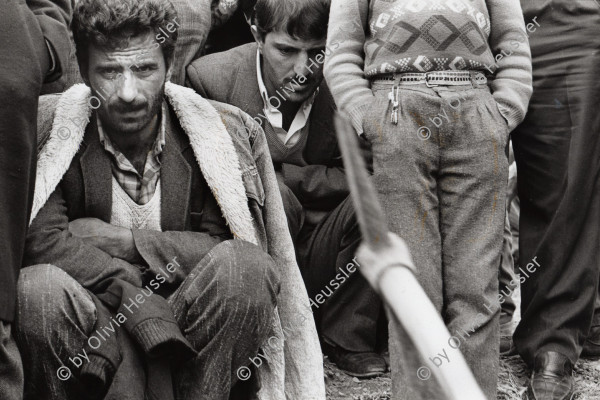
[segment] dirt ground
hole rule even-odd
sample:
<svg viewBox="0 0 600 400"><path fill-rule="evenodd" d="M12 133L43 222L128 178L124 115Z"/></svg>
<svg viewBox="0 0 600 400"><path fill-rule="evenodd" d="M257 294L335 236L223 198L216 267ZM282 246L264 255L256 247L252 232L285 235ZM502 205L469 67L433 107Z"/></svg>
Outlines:
<svg viewBox="0 0 600 400"><path fill-rule="evenodd" d="M327 389L327 399L334 400L391 400L391 381L389 373L377 378L361 380L349 376L337 369L335 365L325 359L325 377ZM518 356L501 358L501 370L499 375L498 400L519 400L528 381L529 372ZM580 360L575 369L576 393L572 400L600 400L600 360Z"/></svg>
<svg viewBox="0 0 600 400"><path fill-rule="evenodd" d="M327 399L334 400L391 400L391 379L389 373L377 378L361 380L349 376L342 372L325 357L324 364ZM520 400L522 394L526 388L530 374L519 356L501 357L497 400ZM572 400L600 400L600 359L592 360L582 360L576 364L574 374L576 391ZM516 310L512 320L515 328L520 319L520 292L517 288L513 294L516 305ZM442 399L430 399L434 400L444 400Z"/></svg>

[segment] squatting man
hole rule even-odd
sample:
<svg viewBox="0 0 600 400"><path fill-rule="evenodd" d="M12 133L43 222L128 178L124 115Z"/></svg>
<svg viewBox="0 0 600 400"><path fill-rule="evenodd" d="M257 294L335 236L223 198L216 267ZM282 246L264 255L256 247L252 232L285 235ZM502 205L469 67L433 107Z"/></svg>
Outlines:
<svg viewBox="0 0 600 400"><path fill-rule="evenodd" d="M330 8L328 0L257 0L250 20L255 42L236 47L228 51L204 56L192 62L187 68L188 84L204 97L239 107L262 125L277 177L289 228L295 245L298 263L310 298L324 303L318 307L313 306L325 354L345 373L359 377L372 377L386 372L388 368L385 355L387 336L384 312L380 298L360 274L354 274L326 301L319 294L351 261L361 240L361 235L356 218L337 140L334 122L336 106L327 83L322 76L325 57L339 51L340 43L326 44ZM363 155L370 160L371 152L365 140L361 140Z"/></svg>
<svg viewBox="0 0 600 400"><path fill-rule="evenodd" d="M250 117L231 106L205 100L191 90L166 82L177 38L176 31L159 47L154 39L162 26L178 18L172 4L162 0L80 0L74 9L72 28L80 70L85 83L73 86L61 95L43 96L39 101L40 135L45 144L40 153L30 229L27 237L24 266L18 285L18 306L15 330L27 379L25 398L39 400L78 400L84 398L172 399L225 399L258 391L258 398L272 398L285 390L278 382L284 381L291 397L323 398L322 361L314 324L310 319L285 342L285 353L273 356L274 368L258 370L261 386L252 384L241 389L234 371L258 352L264 341L308 301L295 259L263 131ZM133 297L139 307L99 346L89 347L88 338L124 311ZM89 359L65 381L56 372L84 349ZM162 274L165 282L152 281L174 256L180 266L171 274ZM102 86L105 99L95 110L88 101ZM306 366L307 373L293 374L288 363ZM71 133L66 139L57 133L64 127ZM247 129L252 134L241 138L235 132Z"/></svg>

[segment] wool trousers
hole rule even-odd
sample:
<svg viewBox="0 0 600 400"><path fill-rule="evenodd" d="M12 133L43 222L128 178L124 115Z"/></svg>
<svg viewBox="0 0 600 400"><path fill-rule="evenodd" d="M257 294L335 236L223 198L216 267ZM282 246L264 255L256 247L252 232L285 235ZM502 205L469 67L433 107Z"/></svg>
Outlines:
<svg viewBox="0 0 600 400"><path fill-rule="evenodd" d="M520 266L523 270L536 256L541 270L530 275L522 285L521 320L514 334L515 345L523 360L531 366L537 353L550 351L562 353L575 363L579 357L583 343L592 323L600 273L600 188L598 182L600 167L600 132L598 126L597 112L600 66L599 62L600 6L594 1L579 0L523 1L523 8L526 20L537 16L542 26L530 37L533 65L533 93L525 120L513 133L513 143L518 172L518 190L521 207L519 249ZM597 319L596 324L600 324L600 301L598 304ZM596 100L586 98L591 91L596 94Z"/></svg>
<svg viewBox="0 0 600 400"><path fill-rule="evenodd" d="M460 348L477 381L488 398L495 399L499 362L499 326L498 273L505 215L505 195L508 175L507 146L509 134L508 125L486 85L446 86L428 87L424 85L398 86L398 125L391 121L392 107L388 97L395 83L391 81L373 81L372 88L375 98L363 122L364 135L372 143L374 168L373 182L378 192L390 229L406 241L415 265L419 282L442 317L450 333L460 340ZM437 354L419 356L401 326L392 320L390 324L390 354L394 399L431 399L443 397L434 381L416 375L421 365L430 368L453 368L451 359L446 365L437 366L428 361ZM449 346L457 347L457 341L449 339Z"/></svg>
<svg viewBox="0 0 600 400"><path fill-rule="evenodd" d="M203 399L228 400L233 386L239 381L237 370L250 364L250 358L256 355L269 334L280 284L276 265L269 255L250 243L239 241L225 241L214 247L197 265L168 300L183 334L198 352L197 357L183 364L172 367L175 399ZM18 285L18 299L16 323L16 340L22 352L27 385L25 399L38 400L79 400L85 397L86 388L81 386L77 378L77 369L71 360L82 353L96 323L95 306L90 293L62 270L52 265L38 265L23 269ZM126 335L118 335L122 360L106 400L143 400L146 383L142 354Z"/></svg>

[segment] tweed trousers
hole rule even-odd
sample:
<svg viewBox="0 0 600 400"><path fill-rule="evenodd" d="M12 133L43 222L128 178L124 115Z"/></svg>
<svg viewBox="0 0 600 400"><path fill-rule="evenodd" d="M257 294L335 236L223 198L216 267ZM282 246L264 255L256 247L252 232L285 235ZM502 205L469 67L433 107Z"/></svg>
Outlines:
<svg viewBox="0 0 600 400"><path fill-rule="evenodd" d="M363 122L364 133L373 146L374 168L373 179L391 230L406 241L417 269L418 280L441 315L454 339L449 338L448 346L459 346L477 381L488 398L495 399L499 361L499 319L498 272L505 214L505 197L508 173L507 146L509 134L508 126L487 86L477 85L428 87L424 85L400 86L397 93L399 101L398 124L392 123L389 96L395 82L378 80L371 85L375 98ZM390 351L394 399L424 399L443 398L435 382L416 375L420 366L431 368L453 368L451 360L435 359L436 354L426 355L422 360L401 327L392 320L390 327Z"/></svg>

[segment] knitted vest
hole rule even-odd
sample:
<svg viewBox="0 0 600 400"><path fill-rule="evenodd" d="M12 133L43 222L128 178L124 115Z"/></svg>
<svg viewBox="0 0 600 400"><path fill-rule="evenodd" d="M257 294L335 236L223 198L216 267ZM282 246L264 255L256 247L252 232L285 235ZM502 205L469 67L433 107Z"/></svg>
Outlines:
<svg viewBox="0 0 600 400"><path fill-rule="evenodd" d="M139 205L130 198L113 176L112 181L112 197L111 224L129 229L141 229L161 231L161 196L160 177L157 183L155 194L149 202L143 205Z"/></svg>
<svg viewBox="0 0 600 400"><path fill-rule="evenodd" d="M286 147L279 138L268 120L264 123L264 130L273 163L276 164L285 163L300 166L306 166L307 164L303 157L303 152L306 146L310 121L305 125L300 132L300 138L297 143L290 147Z"/></svg>

